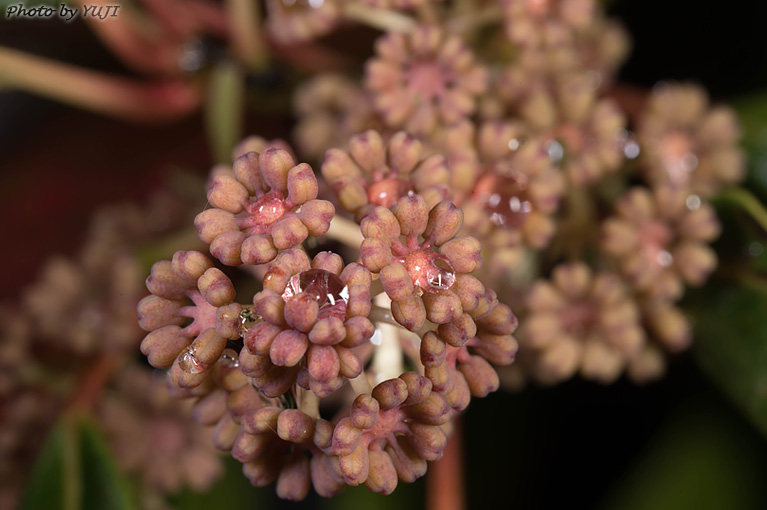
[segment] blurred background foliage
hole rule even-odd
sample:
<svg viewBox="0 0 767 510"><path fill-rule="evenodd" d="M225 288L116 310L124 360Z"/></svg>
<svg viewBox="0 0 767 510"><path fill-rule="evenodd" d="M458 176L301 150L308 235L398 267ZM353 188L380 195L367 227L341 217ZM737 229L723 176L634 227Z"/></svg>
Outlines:
<svg viewBox="0 0 767 510"><path fill-rule="evenodd" d="M724 196L715 203L726 227L716 247L723 264L715 279L703 289L688 293L684 303L695 324L695 348L674 360L666 377L660 382L639 388L623 380L607 388L576 379L551 389L531 387L514 394L499 392L481 400L475 398L463 419L468 507L642 509L767 509L767 331L767 218L763 204L767 201L767 49L762 32L767 6L760 2L736 0L727 3L686 0L609 1L609 12L621 19L634 39L634 50L620 77L622 82L647 89L659 80L695 80L706 86L715 100L732 103L741 115L750 162L746 187L753 196ZM266 137L287 136L292 120L284 109L291 81L280 69L247 79L248 90L242 90L236 72L224 64L212 72L213 92L204 111L170 124L152 126L134 125L89 113L18 92L0 92L0 226L5 242L0 287L3 299L13 299L50 253L74 253L83 236L82 225L99 205L125 199L138 199L181 168L203 177L229 141L255 132ZM130 481L117 468L99 430L86 417L66 415L41 442L44 446L23 499L23 509L136 509ZM254 489L240 473L241 464L229 458L225 476L208 494L180 493L169 502L175 509L232 508L397 508L401 510L424 507L424 481L401 486L388 498L358 486L329 501L313 495L300 504L277 500L273 488ZM0 19L0 44L95 69L127 73L81 22ZM250 107L241 133L230 121L244 103Z"/></svg>

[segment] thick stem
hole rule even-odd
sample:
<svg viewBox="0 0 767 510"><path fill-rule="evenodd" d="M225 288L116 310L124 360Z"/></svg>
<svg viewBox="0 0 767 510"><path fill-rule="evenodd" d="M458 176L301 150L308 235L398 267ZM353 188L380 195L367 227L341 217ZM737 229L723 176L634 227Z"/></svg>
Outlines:
<svg viewBox="0 0 767 510"><path fill-rule="evenodd" d="M327 231L325 235L330 238L340 242L352 248L359 248L364 238L363 237L359 225L352 221L337 215L332 218L329 230Z"/></svg>
<svg viewBox="0 0 767 510"><path fill-rule="evenodd" d="M743 188L732 188L721 193L714 201L719 202L731 203L739 207L751 217L763 230L767 235L767 207L759 201L760 200L749 191Z"/></svg>
<svg viewBox="0 0 767 510"><path fill-rule="evenodd" d="M356 396L364 393L366 394L370 394L372 390L372 387L368 379L365 370L360 375L356 377L348 380Z"/></svg>
<svg viewBox="0 0 767 510"><path fill-rule="evenodd" d="M130 79L120 78L77 68L51 60L0 47L0 80L18 88L81 108L133 121L152 123L165 122L177 119L190 113L198 107L200 102L200 90L188 82L180 80L167 80L147 84Z"/></svg>
<svg viewBox="0 0 767 510"><path fill-rule="evenodd" d="M320 417L319 408L319 398L314 392L301 389L300 388L298 409L312 418L317 419Z"/></svg>
<svg viewBox="0 0 767 510"><path fill-rule="evenodd" d="M262 29L262 15L260 2L255 0L227 0L227 11L229 18L229 24L231 32L230 41L232 52L252 69L262 69L266 67L268 58L267 44Z"/></svg>
<svg viewBox="0 0 767 510"><path fill-rule="evenodd" d="M503 20L503 15L501 7L497 5L491 5L481 10L476 10L472 9L458 16L452 17L447 24L448 30L454 33L461 34L479 29L486 25L501 23Z"/></svg>
<svg viewBox="0 0 767 510"><path fill-rule="evenodd" d="M373 370L376 375L376 381L382 381L395 378L402 374L404 370L402 355L402 348L398 336L399 332L403 329L401 326L387 323L378 323L378 330L380 337L380 343L377 347L373 359Z"/></svg>
<svg viewBox="0 0 767 510"><path fill-rule="evenodd" d="M463 466L462 424L459 415L454 420L454 431L449 438L441 459L430 465L426 481L426 504L427 510L462 510L466 508L465 501L465 492Z"/></svg>
<svg viewBox="0 0 767 510"><path fill-rule="evenodd" d="M344 16L348 19L362 23L385 32L395 32L406 33L411 32L417 23L415 20L398 12L373 9L364 5L359 2L349 2L344 10Z"/></svg>

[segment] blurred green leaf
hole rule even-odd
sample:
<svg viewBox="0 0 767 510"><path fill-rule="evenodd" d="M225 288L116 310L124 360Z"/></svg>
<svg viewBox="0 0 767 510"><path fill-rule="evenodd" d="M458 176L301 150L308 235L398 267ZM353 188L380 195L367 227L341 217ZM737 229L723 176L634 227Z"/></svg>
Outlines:
<svg viewBox="0 0 767 510"><path fill-rule="evenodd" d="M705 289L690 290L685 301L694 321L695 341L694 353L698 362L707 373L744 412L749 419L767 436L767 290L712 281Z"/></svg>
<svg viewBox="0 0 767 510"><path fill-rule="evenodd" d="M134 508L125 481L122 477L103 439L93 423L83 418L67 415L60 419L51 432L33 470L20 505L22 510L130 510Z"/></svg>
<svg viewBox="0 0 767 510"><path fill-rule="evenodd" d="M767 93L764 92L743 97L733 101L732 105L738 114L743 130L742 145L748 153L748 177L744 185L756 194L763 200L767 200Z"/></svg>
<svg viewBox="0 0 767 510"><path fill-rule="evenodd" d="M22 497L20 508L24 510L79 510L81 501L81 483L79 465L80 461L76 426L70 419L62 419L51 431L38 457Z"/></svg>
<svg viewBox="0 0 767 510"><path fill-rule="evenodd" d="M123 477L117 466L113 457L101 433L92 421L83 418L80 423L82 465L83 509L102 510L130 510L134 508L127 482Z"/></svg>
<svg viewBox="0 0 767 510"><path fill-rule="evenodd" d="M765 503L760 479L758 454L752 451L748 435L741 425L727 417L727 412L700 401L679 409L627 474L625 478L610 491L600 510L707 510L734 509L745 510L763 508Z"/></svg>
<svg viewBox="0 0 767 510"><path fill-rule="evenodd" d="M245 78L242 70L237 63L224 61L216 65L210 78L205 110L207 136L214 157L218 163L229 163L231 159L231 151L242 137L245 102Z"/></svg>

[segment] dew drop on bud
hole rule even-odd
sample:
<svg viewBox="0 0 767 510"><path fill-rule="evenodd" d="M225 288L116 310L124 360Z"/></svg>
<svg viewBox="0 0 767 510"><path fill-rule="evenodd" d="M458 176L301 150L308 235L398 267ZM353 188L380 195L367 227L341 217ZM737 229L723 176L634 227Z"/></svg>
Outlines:
<svg viewBox="0 0 767 510"><path fill-rule="evenodd" d="M236 368L239 366L239 362L238 358L234 352L235 351L228 350L223 353L219 359L219 363L220 362L224 368Z"/></svg>
<svg viewBox="0 0 767 510"><path fill-rule="evenodd" d="M411 182L400 178L393 177L380 180L370 185L368 189L368 196L370 203L379 206L390 208L402 197L408 195L413 189Z"/></svg>
<svg viewBox="0 0 767 510"><path fill-rule="evenodd" d="M455 270L445 256L427 249L414 250L402 257L396 258L395 261L404 265L415 286L419 287L422 291L431 293L449 289L455 282Z"/></svg>
<svg viewBox="0 0 767 510"><path fill-rule="evenodd" d="M346 305L349 298L348 288L336 274L320 269L312 269L295 275L291 277L282 296L286 302L291 298L301 293L309 294L316 300L319 306L318 319L334 317L344 320L346 312Z"/></svg>
<svg viewBox="0 0 767 510"><path fill-rule="evenodd" d="M178 360L179 367L185 372L191 374L197 374L205 371L207 367L206 364L200 361L196 354L196 347L193 345L189 345L181 354Z"/></svg>
<svg viewBox="0 0 767 510"><path fill-rule="evenodd" d="M474 201L485 208L491 220L495 225L518 229L524 225L528 215L533 209L527 187L527 180L524 175L517 173L512 176L502 176L495 174L488 174L481 178L474 190L473 197Z"/></svg>
<svg viewBox="0 0 767 510"><path fill-rule="evenodd" d="M266 194L259 197L248 205L247 210L251 216L250 221L255 226L267 226L272 224L281 218L284 214L287 208L285 203L283 193L275 191Z"/></svg>

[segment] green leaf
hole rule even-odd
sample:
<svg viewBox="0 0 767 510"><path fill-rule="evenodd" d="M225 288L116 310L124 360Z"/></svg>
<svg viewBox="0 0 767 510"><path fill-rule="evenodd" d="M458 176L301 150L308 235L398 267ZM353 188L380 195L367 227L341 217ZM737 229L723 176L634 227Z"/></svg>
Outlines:
<svg viewBox="0 0 767 510"><path fill-rule="evenodd" d="M744 186L754 192L763 200L767 200L767 92L762 92L737 99L731 103L738 115L743 129L742 145L748 154L748 177Z"/></svg>
<svg viewBox="0 0 767 510"><path fill-rule="evenodd" d="M102 510L130 510L134 508L127 482L123 477L101 433L92 421L84 419L80 422L81 442L83 498L83 509Z"/></svg>
<svg viewBox="0 0 767 510"><path fill-rule="evenodd" d="M125 481L118 470L104 441L94 424L86 419L70 415L66 415L60 419L51 432L38 458L23 496L20 509L25 510L130 510L134 508Z"/></svg>
<svg viewBox="0 0 767 510"><path fill-rule="evenodd" d="M34 466L26 488L22 496L20 508L24 510L78 510L81 506L81 483L79 466L80 462L78 441L79 439L75 424L70 419L62 419L52 429Z"/></svg>
<svg viewBox="0 0 767 510"><path fill-rule="evenodd" d="M245 80L243 72L238 64L228 61L223 61L214 68L210 79L205 111L206 127L209 143L215 159L218 163L229 163L231 159L231 151L242 137L245 96Z"/></svg>
<svg viewBox="0 0 767 510"><path fill-rule="evenodd" d="M692 313L694 321L695 339L694 354L700 365L705 371L743 411L762 433L767 434L767 293L764 289L730 285L720 282L712 282L706 289L691 291L685 300L687 310Z"/></svg>
<svg viewBox="0 0 767 510"><path fill-rule="evenodd" d="M610 490L601 510L707 510L764 508L765 500L760 474L761 454L753 450L752 432L727 414L727 410L709 402L697 400L680 408L650 444L621 481Z"/></svg>

